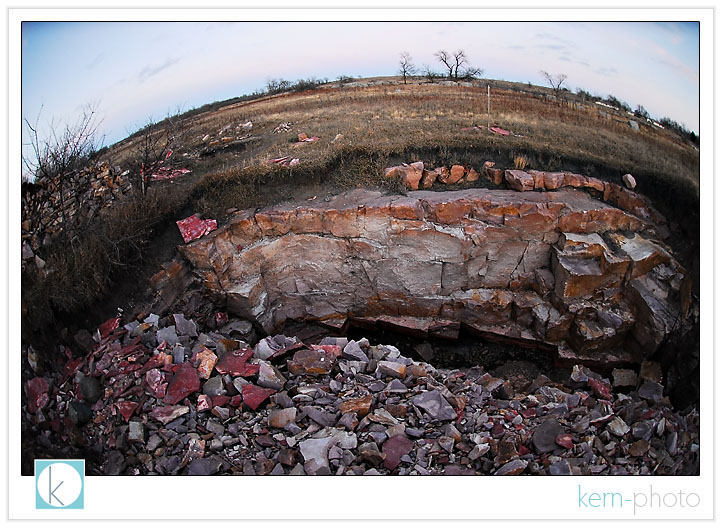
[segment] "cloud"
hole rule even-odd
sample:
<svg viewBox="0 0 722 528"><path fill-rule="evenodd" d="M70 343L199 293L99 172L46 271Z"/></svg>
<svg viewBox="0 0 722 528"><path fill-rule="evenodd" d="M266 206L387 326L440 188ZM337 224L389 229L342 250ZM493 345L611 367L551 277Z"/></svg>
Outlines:
<svg viewBox="0 0 722 528"><path fill-rule="evenodd" d="M615 77L619 74L617 69L612 67L606 67L604 68L599 68L595 70L594 71L599 74L604 76L611 77Z"/></svg>
<svg viewBox="0 0 722 528"><path fill-rule="evenodd" d="M140 84L164 70L180 61L180 58L178 57L166 59L162 64L154 66L146 66L141 70L137 76L137 79Z"/></svg>
<svg viewBox="0 0 722 528"><path fill-rule="evenodd" d="M105 56L105 52L102 52L97 55L94 58L86 67L89 71L97 67L103 60Z"/></svg>

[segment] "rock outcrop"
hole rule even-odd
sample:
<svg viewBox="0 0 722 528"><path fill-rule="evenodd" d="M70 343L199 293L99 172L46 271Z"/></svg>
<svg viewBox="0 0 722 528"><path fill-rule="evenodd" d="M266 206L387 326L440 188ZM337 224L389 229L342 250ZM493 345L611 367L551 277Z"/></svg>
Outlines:
<svg viewBox="0 0 722 528"><path fill-rule="evenodd" d="M327 201L300 206L282 205L255 212L237 212L230 222L212 235L181 248L200 280L231 312L270 333L288 320L316 320L340 328L347 319L365 326L380 323L421 336L454 337L462 327L485 338L556 350L561 361L606 364L638 362L653 352L678 323L690 301L682 285L687 274L662 243L654 221L659 215L634 202L634 194L620 188L608 190L628 207L614 207L579 189L564 188L554 192L518 192L510 190L471 189L445 192L414 191L405 196L385 196L376 191L356 190ZM555 178L528 176L544 182ZM420 176L424 169L408 167Z"/></svg>

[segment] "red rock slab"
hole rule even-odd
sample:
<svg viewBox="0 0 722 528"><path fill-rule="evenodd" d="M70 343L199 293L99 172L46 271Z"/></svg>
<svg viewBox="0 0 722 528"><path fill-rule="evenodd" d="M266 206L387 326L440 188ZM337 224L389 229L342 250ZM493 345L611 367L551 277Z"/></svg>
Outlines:
<svg viewBox="0 0 722 528"><path fill-rule="evenodd" d="M184 242L187 243L193 240L198 239L216 229L217 229L217 224L216 220L210 219L206 220L202 220L194 214L187 218L176 222L183 238Z"/></svg>
<svg viewBox="0 0 722 528"><path fill-rule="evenodd" d="M428 329L429 335L437 338L455 341L458 339L461 325L459 321L446 321L439 320L435 321L432 321Z"/></svg>
<svg viewBox="0 0 722 528"><path fill-rule="evenodd" d="M216 396L212 396L211 399L212 403L212 407L222 407L230 403L234 406L232 401L235 396L232 398L226 395L220 395ZM240 400L239 403L240 405Z"/></svg>
<svg viewBox="0 0 722 528"><path fill-rule="evenodd" d="M111 318L99 326L98 329L101 339L105 339L109 335L118 328L120 322L120 318Z"/></svg>
<svg viewBox="0 0 722 528"><path fill-rule="evenodd" d="M341 356L342 352L342 347L335 345L310 345L312 350L320 350L326 353L327 356L337 358Z"/></svg>
<svg viewBox="0 0 722 528"><path fill-rule="evenodd" d="M572 449L574 446L572 435L568 434L561 434L556 437L556 443L562 447L566 449Z"/></svg>
<svg viewBox="0 0 722 528"><path fill-rule="evenodd" d="M527 172L519 170L506 170L504 175L508 185L512 188L518 191L530 191L534 189L534 178Z"/></svg>
<svg viewBox="0 0 722 528"><path fill-rule="evenodd" d="M200 380L197 371L188 361L179 366L169 384L163 402L167 404L176 404L188 396L200 390Z"/></svg>
<svg viewBox="0 0 722 528"><path fill-rule="evenodd" d="M536 170L529 170L528 173L533 177L534 181L534 190L545 190L544 179L544 172Z"/></svg>
<svg viewBox="0 0 722 528"><path fill-rule="evenodd" d="M411 166L407 167L404 167L401 179L402 183L408 188L412 190L418 190L419 186L419 182L421 181L423 174L423 167L420 171L417 167Z"/></svg>
<svg viewBox="0 0 722 528"><path fill-rule="evenodd" d="M568 187L585 187L587 183L587 177L583 175L568 172L564 172L564 185Z"/></svg>
<svg viewBox="0 0 722 528"><path fill-rule="evenodd" d="M436 181L438 175L436 172L428 170L424 170L422 175L421 186L424 189L430 189Z"/></svg>
<svg viewBox="0 0 722 528"><path fill-rule="evenodd" d="M480 176L478 172L473 168L470 168L470 169L467 175L466 180L468 182L473 182L478 180Z"/></svg>
<svg viewBox="0 0 722 528"><path fill-rule="evenodd" d="M400 463L401 457L410 453L414 446L414 443L409 438L402 434L401 434L390 437L383 445L382 451L386 456L383 463L386 468L393 471Z"/></svg>
<svg viewBox="0 0 722 528"><path fill-rule="evenodd" d="M122 401L115 404L118 411L123 418L128 422L137 409L139 404L137 402L127 401Z"/></svg>
<svg viewBox="0 0 722 528"><path fill-rule="evenodd" d="M370 410L372 402L372 394L368 394L362 397L347 400L340 404L339 409L343 414L356 412L359 418L365 416Z"/></svg>
<svg viewBox="0 0 722 528"><path fill-rule="evenodd" d="M424 338L428 336L429 327L431 323L431 319L401 316L381 316L377 318L377 323L381 328L407 335Z"/></svg>
<svg viewBox="0 0 722 528"><path fill-rule="evenodd" d="M253 356L253 349L245 349L231 350L222 355L215 365L215 369L221 374L228 374L234 377L241 376L250 376L258 373L259 368L258 365L246 364Z"/></svg>
<svg viewBox="0 0 722 528"><path fill-rule="evenodd" d="M49 401L49 395L50 385L46 379L41 377L36 377L26 382L26 391L28 399L28 411L34 414L47 405Z"/></svg>
<svg viewBox="0 0 722 528"><path fill-rule="evenodd" d="M459 165L452 165L448 179L445 183L452 184L458 183L463 179L465 172L464 166Z"/></svg>
<svg viewBox="0 0 722 528"><path fill-rule="evenodd" d="M276 392L275 390L271 389L262 388L252 384L247 384L242 387L242 395L243 403L255 411L263 402Z"/></svg>
<svg viewBox="0 0 722 528"><path fill-rule="evenodd" d="M172 405L170 406L164 406L156 407L151 411L150 416L157 421L165 425L181 416L187 414L190 410L188 406Z"/></svg>
<svg viewBox="0 0 722 528"><path fill-rule="evenodd" d="M606 400L612 400L611 387L602 381L592 378L587 381L589 386L597 397Z"/></svg>
<svg viewBox="0 0 722 528"><path fill-rule="evenodd" d="M335 358L328 355L322 350L309 350L305 349L297 351L294 355L292 359L287 361L288 371L294 375L322 375L330 373L335 362Z"/></svg>
<svg viewBox="0 0 722 528"><path fill-rule="evenodd" d="M544 188L547 190L555 190L560 188L564 186L565 181L564 172L544 172Z"/></svg>

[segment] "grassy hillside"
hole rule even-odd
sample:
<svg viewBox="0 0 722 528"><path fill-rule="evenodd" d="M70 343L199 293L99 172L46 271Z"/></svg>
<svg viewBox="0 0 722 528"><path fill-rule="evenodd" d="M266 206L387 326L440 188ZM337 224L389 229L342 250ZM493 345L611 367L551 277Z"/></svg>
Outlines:
<svg viewBox="0 0 722 528"><path fill-rule="evenodd" d="M23 284L24 307L35 306L32 317L36 317L38 304L46 303L46 313L58 308L70 312L83 308L114 288L112 280L132 274L135 283L142 284L137 267L144 261L149 274L180 240L174 221L196 211L224 222L228 210L262 206L278 200L338 192L356 186L390 186L381 176L384 167L401 162L423 161L433 166L461 163L479 169L485 160L495 161L498 167L510 167L517 156L525 156L529 168L545 170L570 170L616 182L628 171L636 177L639 191L651 197L666 215L681 220L689 238L699 240L699 150L675 133L640 122L638 131L629 125L630 115L583 101L571 93L557 99L551 90L491 80L490 123L511 131L510 137L487 132L487 82L471 86L417 83L406 85L376 79L387 84L349 87L333 84L307 91L263 97L250 101L208 105L212 110L191 112L179 117L173 156L193 171L172 181L153 182L147 195L132 197L88 232L70 253L64 248L50 253L49 269L62 270L62 276L26 277ZM138 171L137 151L144 134L135 135L106 150L100 158L131 172ZM111 251L103 250L118 232L117 223L124 238L134 237L134 246L126 251L116 240ZM299 159L298 165L286 167L267 161L284 155ZM318 137L319 141L297 144L300 133ZM482 179L472 185L482 186L490 184ZM283 123L290 123L286 129L274 132ZM241 126L249 120L254 124L250 129Z"/></svg>

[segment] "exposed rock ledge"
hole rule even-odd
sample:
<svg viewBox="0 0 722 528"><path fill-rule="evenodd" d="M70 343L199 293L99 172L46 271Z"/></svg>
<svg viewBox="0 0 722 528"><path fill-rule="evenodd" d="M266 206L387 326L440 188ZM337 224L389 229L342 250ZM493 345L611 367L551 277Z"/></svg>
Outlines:
<svg viewBox="0 0 722 528"><path fill-rule="evenodd" d="M386 196L370 190L354 190L328 201L299 206L283 205L256 212L238 212L224 228L180 249L208 289L232 312L271 333L288 319L322 321L340 328L349 318L359 324L383 324L424 336L455 338L461 326L488 339L511 340L519 344L552 348L563 361L608 364L637 362L653 353L689 310L690 298L687 274L661 242L654 242L655 226L645 219L600 201L580 189L564 189L553 192L519 192L511 190L472 189L446 192L416 191L404 196Z"/></svg>

